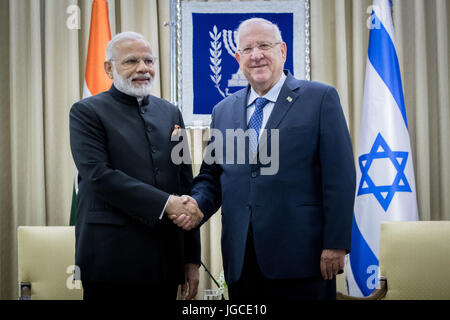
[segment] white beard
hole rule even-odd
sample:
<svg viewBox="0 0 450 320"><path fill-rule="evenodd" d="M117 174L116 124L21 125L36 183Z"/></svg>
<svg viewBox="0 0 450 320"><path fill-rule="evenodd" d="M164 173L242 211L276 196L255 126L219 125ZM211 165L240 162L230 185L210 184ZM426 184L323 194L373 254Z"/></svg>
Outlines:
<svg viewBox="0 0 450 320"><path fill-rule="evenodd" d="M134 74L128 78L123 77L117 73L115 66L113 66L114 86L120 91L131 96L136 97L144 97L148 95L153 85L153 78L148 72L143 76L147 76L151 79L148 84L140 85L139 87L135 87L132 82L132 79L138 75Z"/></svg>

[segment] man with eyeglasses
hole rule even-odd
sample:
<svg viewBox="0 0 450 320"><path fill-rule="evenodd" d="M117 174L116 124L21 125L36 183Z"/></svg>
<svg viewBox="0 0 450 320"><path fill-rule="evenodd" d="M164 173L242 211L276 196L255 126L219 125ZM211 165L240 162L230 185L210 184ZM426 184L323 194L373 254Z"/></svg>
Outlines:
<svg viewBox="0 0 450 320"><path fill-rule="evenodd" d="M251 133L246 164L233 164L217 161L211 165L204 161L199 174L194 180L191 202L196 203L205 215L204 221L208 220L222 205L222 253L224 270L231 300L260 299L336 299L335 275L344 268L344 256L350 250L355 183L356 179L351 141L337 92L334 88L320 83L297 80L283 67L286 60L287 48L276 25L264 19L252 18L241 23L238 29L238 50L235 56L243 73L249 82L249 86L228 97L216 105L212 113L211 129L219 130L225 136L228 129L255 130L257 147L254 151ZM263 148L273 152L276 148L275 143L279 146L279 167L277 173L269 175L263 174L264 165L260 158ZM177 225L188 228L189 224L182 216L172 218ZM278 131L279 141L269 139L262 132L264 128L271 137ZM224 160L229 150L225 145L223 154ZM253 154L256 160L251 162Z"/></svg>
<svg viewBox="0 0 450 320"><path fill-rule="evenodd" d="M195 226L204 216L193 204L182 204L181 194L190 194L192 179L191 164L184 163L177 165L171 161L171 154L174 143L171 138L184 127L180 111L170 103L149 94L155 75L154 58L150 45L142 35L132 32L124 32L115 36L108 44L104 66L107 74L114 81L109 91L84 99L74 104L70 112L70 138L72 154L79 173L79 192L77 197L76 248L76 265L80 268L85 300L144 300L177 299L178 284L182 284L186 299L192 299L196 294L199 280L200 250L200 239L199 230L185 231L173 224L167 214L178 215L182 213L189 216Z"/></svg>

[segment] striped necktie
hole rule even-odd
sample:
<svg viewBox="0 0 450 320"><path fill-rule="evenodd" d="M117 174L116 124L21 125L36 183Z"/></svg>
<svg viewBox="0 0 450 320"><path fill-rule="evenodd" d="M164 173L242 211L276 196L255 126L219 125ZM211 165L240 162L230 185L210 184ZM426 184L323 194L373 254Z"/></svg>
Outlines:
<svg viewBox="0 0 450 320"><path fill-rule="evenodd" d="M250 150L253 156L257 154L257 149L259 137L259 133L262 125L263 117L263 109L269 101L267 98L258 97L255 101L255 110L253 114L250 119L248 126L251 130L249 135L250 143Z"/></svg>

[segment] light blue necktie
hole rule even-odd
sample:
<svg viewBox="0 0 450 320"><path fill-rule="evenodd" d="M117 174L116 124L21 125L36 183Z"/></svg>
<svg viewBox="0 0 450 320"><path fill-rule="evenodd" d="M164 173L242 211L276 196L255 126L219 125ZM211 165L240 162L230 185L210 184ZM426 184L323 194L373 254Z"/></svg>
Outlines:
<svg viewBox="0 0 450 320"><path fill-rule="evenodd" d="M254 130L251 130L249 135L250 143L250 150L253 156L257 154L257 150L259 137L259 133L262 125L263 117L263 109L269 101L267 98L258 97L255 101L255 110L249 121L248 128Z"/></svg>

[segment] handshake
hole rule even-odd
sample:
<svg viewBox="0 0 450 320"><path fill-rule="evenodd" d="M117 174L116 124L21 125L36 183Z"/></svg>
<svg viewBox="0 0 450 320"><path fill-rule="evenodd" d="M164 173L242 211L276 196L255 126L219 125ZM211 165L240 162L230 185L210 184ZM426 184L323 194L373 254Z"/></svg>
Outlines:
<svg viewBox="0 0 450 320"><path fill-rule="evenodd" d="M189 196L185 195L181 196L170 195L165 211L168 216L176 225L185 230L190 230L198 226L203 218L203 214L199 208L196 200Z"/></svg>

